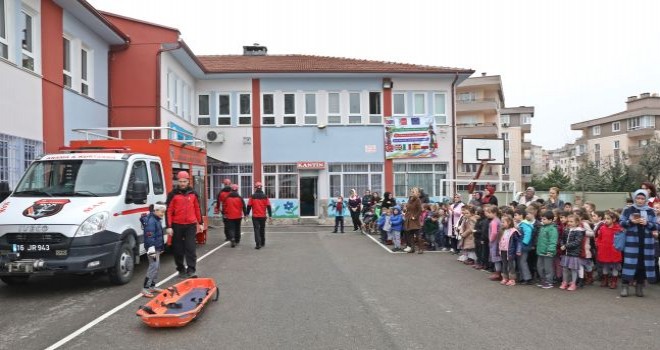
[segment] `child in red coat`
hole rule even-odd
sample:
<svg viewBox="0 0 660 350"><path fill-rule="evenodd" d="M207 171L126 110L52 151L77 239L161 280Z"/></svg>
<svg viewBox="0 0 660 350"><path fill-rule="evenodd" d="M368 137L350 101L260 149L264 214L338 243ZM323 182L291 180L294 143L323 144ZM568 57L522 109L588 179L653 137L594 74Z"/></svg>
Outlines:
<svg viewBox="0 0 660 350"><path fill-rule="evenodd" d="M610 289L617 289L619 271L621 268L622 254L614 248L614 235L622 230L618 223L620 218L615 212L607 211L604 215L604 224L600 225L596 236L597 260L602 268L603 276L601 282L601 287L605 287L609 286Z"/></svg>

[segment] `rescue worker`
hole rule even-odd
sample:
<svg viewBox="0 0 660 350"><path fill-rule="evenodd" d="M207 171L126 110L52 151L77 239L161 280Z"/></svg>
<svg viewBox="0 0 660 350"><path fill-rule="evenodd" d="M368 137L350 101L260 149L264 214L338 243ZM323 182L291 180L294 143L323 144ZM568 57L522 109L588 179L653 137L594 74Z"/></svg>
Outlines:
<svg viewBox="0 0 660 350"><path fill-rule="evenodd" d="M245 219L249 216L251 210L253 210L252 220L254 229L255 249L259 249L265 246L265 237L266 215L266 211L268 214L268 223L272 225L272 211L270 201L263 191L263 187L261 182L255 182L255 192L249 197Z"/></svg>
<svg viewBox="0 0 660 350"><path fill-rule="evenodd" d="M174 255L176 267L180 278L192 278L196 277L196 233L204 230L201 208L199 201L199 196L190 186L190 174L184 170L177 173L178 186L168 194L166 205L167 207L167 226L166 233L172 236L172 247ZM186 265L184 265L184 256Z"/></svg>
<svg viewBox="0 0 660 350"><path fill-rule="evenodd" d="M224 201L231 192L231 180L226 177L223 181L224 186L222 189L218 194L214 210L214 214L218 214L222 212L225 238L225 241L230 241L229 230L229 225L224 213Z"/></svg>
<svg viewBox="0 0 660 350"><path fill-rule="evenodd" d="M240 243L241 235L241 221L246 211L245 202L238 192L238 184L231 184L231 191L225 200L223 206L224 214L228 224L229 230L229 236L231 243L231 247L233 248Z"/></svg>

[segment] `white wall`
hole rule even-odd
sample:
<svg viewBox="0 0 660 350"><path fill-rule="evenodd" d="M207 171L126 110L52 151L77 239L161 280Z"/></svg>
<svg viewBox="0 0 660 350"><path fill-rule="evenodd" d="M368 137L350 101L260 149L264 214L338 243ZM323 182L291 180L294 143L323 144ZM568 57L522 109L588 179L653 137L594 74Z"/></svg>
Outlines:
<svg viewBox="0 0 660 350"><path fill-rule="evenodd" d="M42 85L41 78L9 64L4 61L0 60L0 74L1 80L6 83L0 83L0 106L2 126L0 132L6 134L41 141L43 140L43 118Z"/></svg>
<svg viewBox="0 0 660 350"><path fill-rule="evenodd" d="M252 127L199 127L198 132L198 137L205 135L207 130L215 130L224 133L224 143L207 143L207 152L208 156L229 163L253 163L253 143L247 144L243 144L243 137L249 137L252 139ZM275 146L270 144L270 147Z"/></svg>

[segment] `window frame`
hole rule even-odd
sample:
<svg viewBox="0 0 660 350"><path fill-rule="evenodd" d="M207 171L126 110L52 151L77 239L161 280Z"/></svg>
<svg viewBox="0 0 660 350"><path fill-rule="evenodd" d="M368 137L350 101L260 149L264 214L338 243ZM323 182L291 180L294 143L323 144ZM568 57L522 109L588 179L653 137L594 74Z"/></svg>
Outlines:
<svg viewBox="0 0 660 350"><path fill-rule="evenodd" d="M306 125L318 125L318 110L317 108L318 104L318 100L317 93L310 92L306 92L304 95L304 110L303 123ZM313 112L310 113L308 110L309 107L308 102L308 97L313 96Z"/></svg>
<svg viewBox="0 0 660 350"><path fill-rule="evenodd" d="M392 108L393 116L407 116L407 103L406 98L407 94L404 92L393 92L392 95ZM402 102L403 100L403 113L397 113L396 102L396 96L399 96L398 95L403 97Z"/></svg>
<svg viewBox="0 0 660 350"><path fill-rule="evenodd" d="M601 134L601 127L600 125L596 125L591 127L591 132L592 136L600 136Z"/></svg>
<svg viewBox="0 0 660 350"><path fill-rule="evenodd" d="M93 96L93 65L91 64L93 61L93 51L85 46L81 46L80 51L80 93L86 96L91 97ZM82 59L84 55L85 59Z"/></svg>
<svg viewBox="0 0 660 350"><path fill-rule="evenodd" d="M425 188L427 194L432 197L439 196L442 192L440 188L441 180L449 178L449 162L429 163L408 162L410 163L395 163L393 171L394 181L394 196L398 198L408 198L408 188L419 184L410 184L410 174L425 174L430 175L433 187L430 189ZM415 166L419 166L422 165L432 165L431 170L418 170L412 168ZM397 180L403 175L404 185L397 185ZM401 186L405 187L404 192L396 192L401 190ZM445 182L445 187L449 186ZM444 191L445 194L449 192Z"/></svg>
<svg viewBox="0 0 660 350"><path fill-rule="evenodd" d="M36 50L37 48L37 31L39 30L37 20L37 13L27 7L23 6L20 11L21 17L19 21L22 34L20 39L21 45L21 67L36 73L39 65L38 63ZM26 36L27 29L26 23L27 17L30 17L30 34L28 39ZM30 58L32 66L30 67L26 66L26 58L24 57ZM25 48L26 44L23 43L29 39L30 46L29 50Z"/></svg>
<svg viewBox="0 0 660 350"><path fill-rule="evenodd" d="M275 94L272 92L265 92L261 94L261 114L262 122L261 120L262 125L275 125L276 122L275 117ZM267 95L271 97L270 103L272 107L271 113L266 113L265 106L266 108L265 98Z"/></svg>
<svg viewBox="0 0 660 350"><path fill-rule="evenodd" d="M345 197L347 197L351 186L346 186L347 176L352 176L361 175L366 176L367 182L367 188L356 188L357 192L361 196L365 189L369 189L372 192L378 192L382 194L385 187L384 184L384 163L372 162L373 163L363 162L358 162L352 163L349 162L345 163L328 163L328 185L329 195L334 198L340 194ZM340 193L337 193L336 188L338 186L333 186L333 180L330 179L334 176L339 176L339 183ZM355 168L355 166L366 166L366 170L354 170L349 167ZM375 181L376 177L380 177L380 181Z"/></svg>
<svg viewBox="0 0 660 350"><path fill-rule="evenodd" d="M613 149L615 150L619 150L620 148L620 140L614 140L613 143Z"/></svg>
<svg viewBox="0 0 660 350"><path fill-rule="evenodd" d="M297 108L296 107L296 100L297 100L295 92L287 92L282 94L283 104L283 114L282 125L298 125L298 120L296 112ZM289 94L293 99L292 103L293 113L287 113L287 97Z"/></svg>
<svg viewBox="0 0 660 350"><path fill-rule="evenodd" d="M165 192L165 186L162 168L160 163L156 161L149 161L149 172L151 177L152 187L155 195L164 194ZM162 187L157 187L157 180L159 180L159 185Z"/></svg>
<svg viewBox="0 0 660 350"><path fill-rule="evenodd" d="M500 123L500 126L506 126L510 125L510 114L501 114L499 119Z"/></svg>
<svg viewBox="0 0 660 350"><path fill-rule="evenodd" d="M341 101L341 92L331 91L327 93L327 124L331 125L338 125L342 124ZM337 101L337 108L336 112L331 110L331 94L332 96L336 95ZM334 118L338 118L338 121L334 122Z"/></svg>
<svg viewBox="0 0 660 350"><path fill-rule="evenodd" d="M216 125L221 126L231 126L232 106L232 94L227 92L217 93L216 104L217 108L216 119ZM222 114L221 107L221 97L226 97L228 105L227 107L228 109L226 114Z"/></svg>
<svg viewBox="0 0 660 350"><path fill-rule="evenodd" d="M368 119L369 124L383 124L383 96L382 91L368 91L368 105L369 121ZM377 113L372 113L372 94L378 94Z"/></svg>
<svg viewBox="0 0 660 350"><path fill-rule="evenodd" d="M612 132L619 132L621 130L620 125L620 121L617 121L612 123ZM615 125L617 126L615 129Z"/></svg>
<svg viewBox="0 0 660 350"><path fill-rule="evenodd" d="M532 115L529 113L524 113L520 115L521 121L521 125L531 125L532 123Z"/></svg>
<svg viewBox="0 0 660 350"><path fill-rule="evenodd" d="M252 125L252 94L247 92L242 92L237 94L238 102L238 110L239 114L238 121L238 125L243 126L248 126ZM244 113L245 111L243 109L242 100L245 95L248 99L247 112L249 113Z"/></svg>
<svg viewBox="0 0 660 350"><path fill-rule="evenodd" d="M299 187L300 175L295 164L284 163L280 164L271 163L267 164L263 164L262 167L263 181L265 185L268 182L267 177L274 177L274 186L267 186L264 190L268 198L283 199L299 199L300 185ZM285 186L281 183L284 176L291 176L295 178L292 182L293 186ZM287 188L290 196L279 196L282 194L283 188ZM294 171L285 171L281 169L286 167L288 167ZM270 171L271 167L275 167L275 171Z"/></svg>
<svg viewBox="0 0 660 350"><path fill-rule="evenodd" d="M426 102L426 93L422 92L414 92L413 95L413 116L425 116L427 107ZM420 111L417 110L417 97L421 97L420 96L422 97L422 110Z"/></svg>
<svg viewBox="0 0 660 350"><path fill-rule="evenodd" d="M1 18L0 35L0 59L9 60L10 56L10 44L9 46L10 27L8 19L9 8L8 1L4 0L0 0L0 8L2 12L0 14Z"/></svg>
<svg viewBox="0 0 660 350"><path fill-rule="evenodd" d="M204 126L210 126L211 124L210 106L211 100L211 93L196 93L197 101L196 106L196 119L197 125ZM200 108L201 104L200 98L205 95L207 99L206 103L207 113L202 115ZM203 122L199 121L202 119L206 120Z"/></svg>
<svg viewBox="0 0 660 350"><path fill-rule="evenodd" d="M350 91L348 93L348 124L363 124L362 105L362 92ZM352 98L357 96L358 100L358 105L357 103L358 108L357 112L352 109L353 105L352 104ZM360 120L356 120L357 117Z"/></svg>
<svg viewBox="0 0 660 350"><path fill-rule="evenodd" d="M63 86L70 89L73 89L73 77L72 68L73 64L72 49L72 40L68 36L64 35L63 38ZM68 82L66 81L68 77Z"/></svg>
<svg viewBox="0 0 660 350"><path fill-rule="evenodd" d="M448 125L447 106L447 94L443 92L434 92L432 96L433 96L432 106L433 110L433 115L436 125ZM437 113L437 102L436 97L439 97L437 96L442 96L443 104L443 109L444 113ZM444 122L439 122L439 118L444 118Z"/></svg>

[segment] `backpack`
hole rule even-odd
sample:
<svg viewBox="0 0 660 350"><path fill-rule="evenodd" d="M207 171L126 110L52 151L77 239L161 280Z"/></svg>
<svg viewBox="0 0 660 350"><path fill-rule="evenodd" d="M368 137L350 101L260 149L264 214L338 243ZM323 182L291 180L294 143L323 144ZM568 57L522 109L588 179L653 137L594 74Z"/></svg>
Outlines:
<svg viewBox="0 0 660 350"><path fill-rule="evenodd" d="M626 232L627 231L623 230L622 231L615 233L614 238L613 245L615 249L616 250L622 253L625 247L626 237Z"/></svg>

